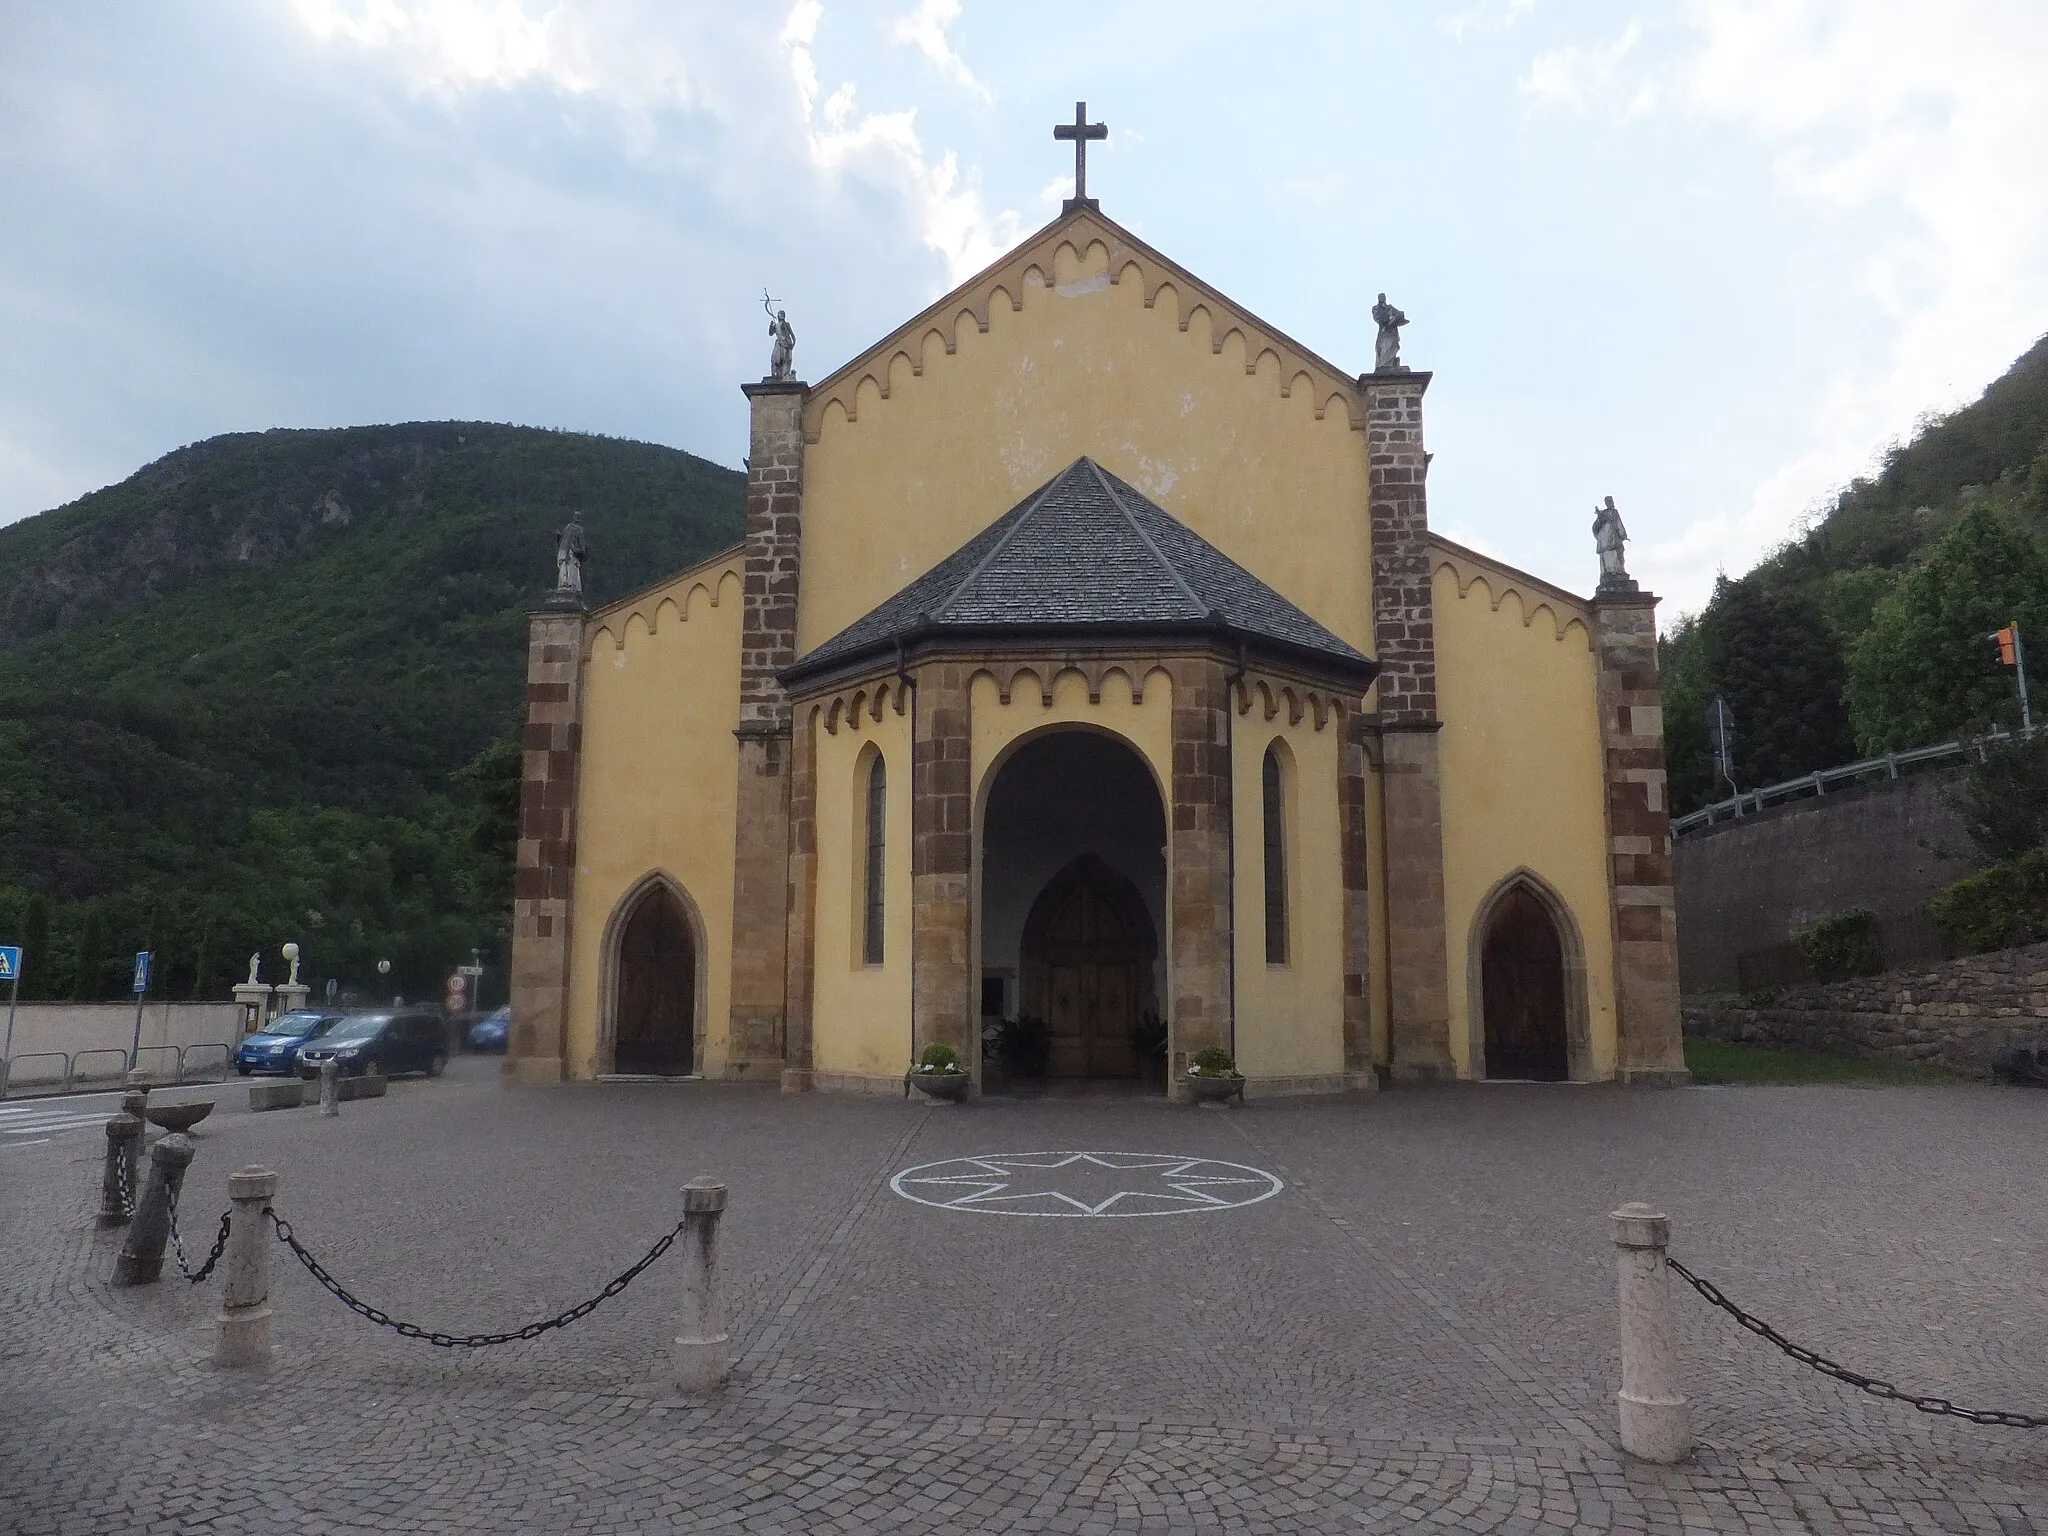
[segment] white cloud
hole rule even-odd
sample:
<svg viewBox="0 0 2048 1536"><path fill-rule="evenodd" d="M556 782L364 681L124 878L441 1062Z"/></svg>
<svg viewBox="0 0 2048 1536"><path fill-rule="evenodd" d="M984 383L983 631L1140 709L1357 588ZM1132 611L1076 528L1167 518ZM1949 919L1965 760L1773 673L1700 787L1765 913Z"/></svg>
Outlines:
<svg viewBox="0 0 2048 1536"><path fill-rule="evenodd" d="M1655 106L1655 89L1646 81L1639 81L1631 88L1624 79L1624 70L1642 37L1641 26L1633 20L1615 36L1596 43L1566 45L1537 54L1520 84L1525 97L1539 109L1583 113L1626 96L1626 115L1637 115Z"/></svg>
<svg viewBox="0 0 2048 1536"><path fill-rule="evenodd" d="M966 88L984 102L993 102L993 92L976 77L951 42L949 31L961 15L961 0L921 0L916 9L895 22L890 33L893 44L914 46L932 62L943 76Z"/></svg>
<svg viewBox="0 0 2048 1536"><path fill-rule="evenodd" d="M588 88L586 83L568 63L562 39L555 33L564 13L553 6L534 16L520 0L359 0L291 0L303 23L322 44L342 41L391 53L423 87L447 90L484 85L511 86L538 75L571 92Z"/></svg>
<svg viewBox="0 0 2048 1536"><path fill-rule="evenodd" d="M1537 0L1480 0L1464 10L1439 18L1439 27L1455 41L1462 42L1469 37L1508 32L1535 9Z"/></svg>
<svg viewBox="0 0 2048 1536"><path fill-rule="evenodd" d="M1782 538L1927 414L1967 402L2048 326L2048 182L2040 174L2041 145L2048 144L2048 94L2039 87L2039 61L2048 55L2048 9L2031 0L1955 0L1938 7L1912 0L1691 0L1666 56L1652 60L1635 23L1608 41L1549 50L1533 61L1523 89L1545 108L1630 113L1650 108L1703 125L1733 129L1768 150L1778 187L1819 218L1875 228L1853 282L1891 339L1880 364L1845 364L1831 377L1811 417L1805 448L1756 483L1747 508L1694 525L1645 551L1645 563L1686 586L1704 556L1724 558L1737 570Z"/></svg>

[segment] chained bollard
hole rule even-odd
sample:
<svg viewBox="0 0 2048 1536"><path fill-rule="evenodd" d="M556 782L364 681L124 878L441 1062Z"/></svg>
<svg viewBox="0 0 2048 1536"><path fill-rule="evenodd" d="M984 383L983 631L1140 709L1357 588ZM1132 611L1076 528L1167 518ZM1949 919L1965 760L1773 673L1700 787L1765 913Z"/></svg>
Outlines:
<svg viewBox="0 0 2048 1536"><path fill-rule="evenodd" d="M335 1117L339 1114L340 1087L339 1066L337 1061L331 1057L320 1064L320 1096L321 1114L325 1117Z"/></svg>
<svg viewBox="0 0 2048 1536"><path fill-rule="evenodd" d="M146 1121L148 1090L131 1088L123 1094L119 1113L131 1114L139 1121Z"/></svg>
<svg viewBox="0 0 2048 1536"><path fill-rule="evenodd" d="M129 1221L137 1164L137 1152L144 1124L139 1117L123 1111L110 1118L105 1128L106 1148L102 1179L101 1202L97 1223L102 1228L123 1225Z"/></svg>
<svg viewBox="0 0 2048 1536"><path fill-rule="evenodd" d="M116 1287L153 1283L159 1278L171 1222L171 1206L195 1152L194 1143L180 1132L163 1136L152 1149L149 1178L138 1202L111 1281Z"/></svg>
<svg viewBox="0 0 2048 1536"><path fill-rule="evenodd" d="M1670 1234L1668 1217L1638 1202L1611 1213L1617 1254L1622 1353L1622 1382L1618 1397L1621 1446L1628 1453L1647 1461L1669 1464L1683 1460L1691 1450L1689 1404L1678 1388L1677 1328L1670 1296L1666 1258Z"/></svg>
<svg viewBox="0 0 2048 1536"><path fill-rule="evenodd" d="M267 1365L272 1358L270 1288L270 1244L264 1224L265 1213L276 1193L279 1176L273 1171L256 1165L236 1171L229 1179L231 1211L223 1302L217 1321L215 1365L235 1368Z"/></svg>
<svg viewBox="0 0 2048 1536"><path fill-rule="evenodd" d="M718 1270L718 1225L727 1203L727 1186L701 1176L684 1186L683 1285L682 1331L675 1340L674 1381L681 1392L695 1393L712 1391L725 1379L729 1369L729 1339L724 1322Z"/></svg>

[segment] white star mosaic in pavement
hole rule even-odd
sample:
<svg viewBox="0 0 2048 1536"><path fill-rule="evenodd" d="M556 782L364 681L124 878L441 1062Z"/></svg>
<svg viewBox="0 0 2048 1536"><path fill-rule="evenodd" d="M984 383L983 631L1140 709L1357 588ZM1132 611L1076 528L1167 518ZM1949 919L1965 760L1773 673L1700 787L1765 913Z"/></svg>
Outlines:
<svg viewBox="0 0 2048 1536"><path fill-rule="evenodd" d="M1250 1166L1201 1157L1149 1153L1068 1151L986 1155L950 1159L905 1169L891 1178L890 1189L907 1199L947 1210L1030 1216L1121 1217L1212 1213L1256 1204L1280 1192L1284 1184L1277 1176Z"/></svg>

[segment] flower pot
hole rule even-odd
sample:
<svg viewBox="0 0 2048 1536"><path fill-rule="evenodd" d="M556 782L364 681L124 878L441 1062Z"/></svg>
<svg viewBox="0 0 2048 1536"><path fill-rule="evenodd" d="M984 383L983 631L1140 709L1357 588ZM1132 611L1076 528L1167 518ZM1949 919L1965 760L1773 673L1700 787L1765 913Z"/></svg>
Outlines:
<svg viewBox="0 0 2048 1536"><path fill-rule="evenodd" d="M928 1099L936 1102L957 1103L965 1099L971 1082L971 1074L962 1071L925 1073L913 1071L907 1074L907 1080L918 1088Z"/></svg>
<svg viewBox="0 0 2048 1536"><path fill-rule="evenodd" d="M1191 1098L1198 1104L1212 1103L1220 1104L1235 1096L1241 1103L1245 1080L1241 1075L1213 1076L1188 1074L1184 1079L1189 1087Z"/></svg>

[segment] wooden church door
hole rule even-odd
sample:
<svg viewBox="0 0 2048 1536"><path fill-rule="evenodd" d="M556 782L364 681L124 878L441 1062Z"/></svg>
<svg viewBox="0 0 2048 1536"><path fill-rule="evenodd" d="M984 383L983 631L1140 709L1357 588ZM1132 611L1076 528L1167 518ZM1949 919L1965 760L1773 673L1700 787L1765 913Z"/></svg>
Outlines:
<svg viewBox="0 0 2048 1536"><path fill-rule="evenodd" d="M1116 888L1119 879L1091 860L1057 876L1041 896L1027 927L1027 963L1042 965L1050 1052L1048 1071L1054 1077L1131 1077L1137 1070L1134 1035L1140 1019L1146 968L1150 966L1149 921L1141 911L1129 912L1129 898Z"/></svg>
<svg viewBox="0 0 2048 1536"><path fill-rule="evenodd" d="M696 982L694 946L674 896L657 885L641 898L628 920L620 942L617 982L614 1070L622 1074L687 1075L693 1070Z"/></svg>
<svg viewBox="0 0 2048 1536"><path fill-rule="evenodd" d="M1490 1078L1562 1080L1568 1076L1568 1061L1563 952L1553 920L1541 902L1525 888L1516 887L1499 902L1487 930L1482 953L1482 977L1486 1075Z"/></svg>

